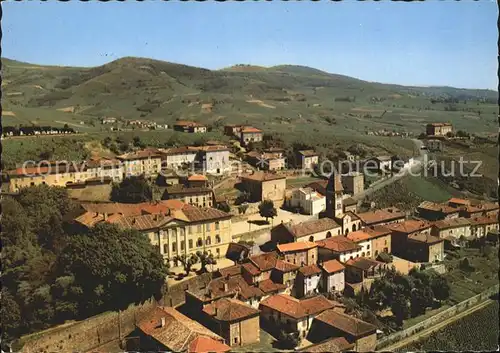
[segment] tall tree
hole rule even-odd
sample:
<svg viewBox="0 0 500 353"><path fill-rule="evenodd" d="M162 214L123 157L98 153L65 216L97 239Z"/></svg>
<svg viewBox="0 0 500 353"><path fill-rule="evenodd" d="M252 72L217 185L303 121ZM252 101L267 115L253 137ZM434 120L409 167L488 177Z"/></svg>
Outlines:
<svg viewBox="0 0 500 353"><path fill-rule="evenodd" d="M398 326L402 326L403 322L403 320L407 318L410 312L410 311L407 300L402 294L399 294L392 300L391 305L391 310L395 318L395 320Z"/></svg>
<svg viewBox="0 0 500 353"><path fill-rule="evenodd" d="M216 260L214 259L213 254L209 254L208 252L204 251L205 252L199 251L198 252L197 250L196 255L200 262L201 268L201 272L203 273L207 272L206 267L208 265L212 265L216 264Z"/></svg>
<svg viewBox="0 0 500 353"><path fill-rule="evenodd" d="M277 216L277 211L272 200L263 200L259 205L259 212L260 216L265 218L267 223L269 218L273 218Z"/></svg>
<svg viewBox="0 0 500 353"><path fill-rule="evenodd" d="M112 189L111 196L111 200L116 202L129 203L138 203L147 201L151 201L153 196L152 188L144 177L145 176L133 176L126 178L119 184L114 184Z"/></svg>

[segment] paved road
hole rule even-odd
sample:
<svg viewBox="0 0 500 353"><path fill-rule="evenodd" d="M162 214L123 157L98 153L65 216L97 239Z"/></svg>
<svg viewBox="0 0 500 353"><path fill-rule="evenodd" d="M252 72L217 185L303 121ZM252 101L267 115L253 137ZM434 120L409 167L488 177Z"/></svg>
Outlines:
<svg viewBox="0 0 500 353"><path fill-rule="evenodd" d="M411 139L415 144L417 149L419 150L420 156L414 158L415 164L409 168L405 168L400 172L392 176L387 179L376 184L368 188L361 193L360 193L352 197L356 200L361 200L372 193L393 183L407 175L411 173L416 174L422 168L427 151L422 149L423 143L421 140L415 139Z"/></svg>

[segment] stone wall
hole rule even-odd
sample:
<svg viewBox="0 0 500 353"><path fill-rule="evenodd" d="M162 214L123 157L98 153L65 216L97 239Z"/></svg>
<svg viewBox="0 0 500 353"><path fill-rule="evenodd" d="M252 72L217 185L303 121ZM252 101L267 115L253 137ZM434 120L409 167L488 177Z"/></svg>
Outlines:
<svg viewBox="0 0 500 353"><path fill-rule="evenodd" d="M175 307L184 304L185 300L185 291L188 290L192 293L196 294L200 294L206 287L212 278L212 273L204 273L204 274L190 278L175 285L168 288L165 293L163 297L160 301L160 305L167 306Z"/></svg>
<svg viewBox="0 0 500 353"><path fill-rule="evenodd" d="M464 311L495 294L499 292L499 285L496 285L481 293L464 301L437 314L405 330L400 331L379 340L377 346L377 350L379 350L405 338L413 335L423 330L431 327L439 323Z"/></svg>

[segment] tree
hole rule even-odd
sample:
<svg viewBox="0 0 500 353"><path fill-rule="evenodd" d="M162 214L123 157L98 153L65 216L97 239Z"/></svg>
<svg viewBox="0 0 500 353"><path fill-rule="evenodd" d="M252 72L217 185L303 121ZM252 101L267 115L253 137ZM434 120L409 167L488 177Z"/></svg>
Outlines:
<svg viewBox="0 0 500 353"><path fill-rule="evenodd" d="M235 204L238 205L240 205L244 203L249 202L250 198L250 194L248 192L244 191L239 193L235 200Z"/></svg>
<svg viewBox="0 0 500 353"><path fill-rule="evenodd" d="M19 336L20 329L22 321L21 318L21 310L19 305L12 294L5 288L2 288L1 295L2 304L0 308L0 311L2 319L2 330L1 335L2 347L2 351L8 352L9 348L4 346L4 342L11 342L14 338Z"/></svg>
<svg viewBox="0 0 500 353"><path fill-rule="evenodd" d="M259 205L259 212L260 216L265 218L267 223L268 221L268 217L272 219L277 216L277 211L272 200L263 200Z"/></svg>
<svg viewBox="0 0 500 353"><path fill-rule="evenodd" d="M231 209L229 205L226 201L225 201L217 204L217 209L218 209L224 212L228 213L232 210Z"/></svg>
<svg viewBox="0 0 500 353"><path fill-rule="evenodd" d="M392 300L391 305L391 310L395 318L395 320L398 326L402 326L403 322L403 320L407 318L410 312L410 311L407 300L402 294L399 294Z"/></svg>
<svg viewBox="0 0 500 353"><path fill-rule="evenodd" d="M212 265L216 264L216 260L214 259L213 255L205 251L204 252L198 251L197 250L196 255L200 262L201 266L201 272L203 273L207 272L206 267L208 265Z"/></svg>
<svg viewBox="0 0 500 353"><path fill-rule="evenodd" d="M146 146L141 140L139 136L134 136L133 138L133 142L132 142L134 147L143 148L147 147Z"/></svg>
<svg viewBox="0 0 500 353"><path fill-rule="evenodd" d="M286 331L282 330L280 330L278 340L285 348L293 349L293 348L297 347L300 342L298 335L296 332L287 333Z"/></svg>
<svg viewBox="0 0 500 353"><path fill-rule="evenodd" d="M249 206L247 205L249 204L242 204L238 206L238 210L239 214L245 214Z"/></svg>
<svg viewBox="0 0 500 353"><path fill-rule="evenodd" d="M144 176L132 176L127 178L126 178L119 184L114 184L112 188L111 196L111 200L115 202L130 203L138 203L152 200L152 189L148 182L145 180Z"/></svg>
<svg viewBox="0 0 500 353"><path fill-rule="evenodd" d="M433 276L430 282L430 286L434 295L435 299L439 301L445 300L449 297L450 293L450 288L446 278L442 275L438 274L434 276Z"/></svg>
<svg viewBox="0 0 500 353"><path fill-rule="evenodd" d="M424 287L422 288L414 288L411 292L410 298L411 306L411 314L413 318L420 315L425 314L426 308L432 305L433 297L432 290L428 287Z"/></svg>
<svg viewBox="0 0 500 353"><path fill-rule="evenodd" d="M187 276L188 276L191 270L192 266L198 262L198 257L194 254L189 255L191 256L182 255L178 255L174 257L174 261L176 261L180 262L183 266Z"/></svg>

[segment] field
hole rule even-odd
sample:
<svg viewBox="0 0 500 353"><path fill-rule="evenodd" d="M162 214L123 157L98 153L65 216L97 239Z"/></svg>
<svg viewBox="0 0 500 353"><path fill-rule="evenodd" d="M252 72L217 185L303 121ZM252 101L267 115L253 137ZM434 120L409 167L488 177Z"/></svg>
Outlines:
<svg viewBox="0 0 500 353"><path fill-rule="evenodd" d="M455 322L423 339L403 348L399 350L400 352L415 351L494 351L498 349L499 329L499 319L498 315L499 309L499 302L496 300L489 305Z"/></svg>

